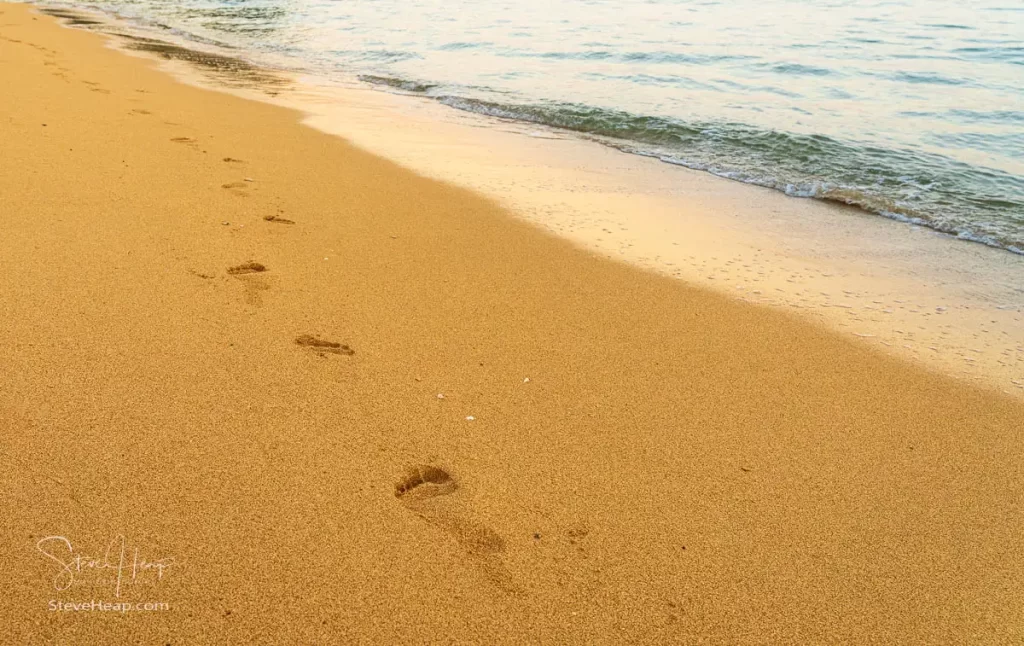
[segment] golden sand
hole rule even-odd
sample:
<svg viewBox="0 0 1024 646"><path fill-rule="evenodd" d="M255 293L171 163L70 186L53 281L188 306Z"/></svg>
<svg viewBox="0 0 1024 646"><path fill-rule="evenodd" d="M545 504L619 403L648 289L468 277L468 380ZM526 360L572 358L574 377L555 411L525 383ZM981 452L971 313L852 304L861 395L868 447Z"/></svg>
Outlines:
<svg viewBox="0 0 1024 646"><path fill-rule="evenodd" d="M1020 643L1024 638L1022 403L921 370L800 320L601 259L530 227L473 193L421 177L298 123L297 113L179 84L147 62L104 48L101 36L62 28L23 5L0 4L0 303L3 307L0 406L0 580L6 593L0 614L2 643L939 643ZM168 603L169 611L53 611L54 604L92 602Z"/></svg>

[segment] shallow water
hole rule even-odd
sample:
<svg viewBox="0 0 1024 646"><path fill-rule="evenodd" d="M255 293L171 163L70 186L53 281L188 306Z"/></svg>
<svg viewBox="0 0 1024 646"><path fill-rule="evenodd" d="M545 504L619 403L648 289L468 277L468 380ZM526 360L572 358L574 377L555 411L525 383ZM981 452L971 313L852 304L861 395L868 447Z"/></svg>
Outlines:
<svg viewBox="0 0 1024 646"><path fill-rule="evenodd" d="M1024 254L1024 6L1017 0L854 0L734 0L730 2L673 0L576 0L558 3L492 1L467 3L432 0L187 0L171 3L158 0L100 0L63 4L107 11L190 39L231 48L241 55L339 79L359 78L388 90L426 95L455 108L576 130L630 151L802 196L834 200Z"/></svg>

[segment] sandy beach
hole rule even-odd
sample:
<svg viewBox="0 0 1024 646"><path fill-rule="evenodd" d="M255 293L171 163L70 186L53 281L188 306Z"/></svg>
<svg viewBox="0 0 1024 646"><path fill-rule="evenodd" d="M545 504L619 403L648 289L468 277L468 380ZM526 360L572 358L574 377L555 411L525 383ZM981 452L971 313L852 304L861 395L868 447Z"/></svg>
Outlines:
<svg viewBox="0 0 1024 646"><path fill-rule="evenodd" d="M526 223L477 193L427 178L301 123L299 112L182 84L147 61L110 49L100 35L64 28L25 4L0 4L0 215L0 301L2 332L0 407L0 580L8 594L0 614L0 642L14 644L452 643L1007 644L1024 642L1022 401L924 369L823 326L589 253Z"/></svg>

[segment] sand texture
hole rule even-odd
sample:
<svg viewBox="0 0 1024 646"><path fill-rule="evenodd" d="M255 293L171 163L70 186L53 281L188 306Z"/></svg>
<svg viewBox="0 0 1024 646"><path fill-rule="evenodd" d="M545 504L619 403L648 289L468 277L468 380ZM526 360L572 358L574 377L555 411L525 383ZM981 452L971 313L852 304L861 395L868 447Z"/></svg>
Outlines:
<svg viewBox="0 0 1024 646"><path fill-rule="evenodd" d="M64 27L23 5L0 4L0 579L0 641L5 644L481 643L706 643L713 644L1024 643L1023 404L898 361L822 328L588 254L526 225L472 192L423 178L299 123L298 113L180 84L148 62L105 47L102 36ZM166 612L50 611L51 601L167 602Z"/></svg>

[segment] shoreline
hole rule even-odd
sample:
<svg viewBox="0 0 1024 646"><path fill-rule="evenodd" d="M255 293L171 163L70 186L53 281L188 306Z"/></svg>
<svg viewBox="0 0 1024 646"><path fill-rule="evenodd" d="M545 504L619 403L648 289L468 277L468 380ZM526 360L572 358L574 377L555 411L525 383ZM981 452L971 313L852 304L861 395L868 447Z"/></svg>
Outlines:
<svg viewBox="0 0 1024 646"><path fill-rule="evenodd" d="M105 47L105 36L67 28L23 5L0 4L0 76L17 100L0 106L6 163L0 166L0 207L8 216L0 247L0 302L9 313L0 365L10 382L0 392L0 494L2 581L13 596L0 615L10 638L20 642L352 642L602 643L1010 642L1021 639L1021 460L1019 400L929 371L798 317L617 261L522 221L493 198L424 176L310 126L301 112L180 83L154 63ZM49 611L50 600L115 599L108 580L84 572L71 591L54 590L60 572L38 546L66 536L76 553L98 557L108 545L130 546L163 566L121 590L124 600L170 603L171 611L114 616ZM653 197L609 190L578 194L583 203ZM536 177L502 157L507 183ZM467 158L426 150L432 158L462 169ZM694 247L729 241L708 229ZM531 139L573 150L578 141ZM544 198L574 194L554 183Z"/></svg>
<svg viewBox="0 0 1024 646"><path fill-rule="evenodd" d="M484 193L522 218L587 250L746 301L791 312L908 361L1024 399L1024 264L1019 255L836 203L788 196L776 190L738 182L626 152L573 132L459 111L426 98L392 93L357 82L339 82L283 70L262 69L245 61L192 50L214 60L192 61L184 40L179 52L149 52L111 40L113 48L156 61L182 82L300 111L306 124L350 142L421 174ZM233 60L246 66L240 77Z"/></svg>
<svg viewBox="0 0 1024 646"><path fill-rule="evenodd" d="M167 24L155 20L161 13L147 15L109 5L103 9L120 22L127 21L138 28L171 37L178 43L241 56L259 65L319 78L316 85L341 83L365 88L368 84L388 92L428 99L458 109L500 120L554 127L589 140L596 140L627 153L641 155L672 164L735 180L737 174L747 177L741 182L770 187L792 196L845 205L861 205L865 212L942 231L960 240L975 242L1023 255L1020 243L1010 231L988 223L959 219L954 212L921 212L911 203L905 203L895 196L886 199L866 185L858 187L835 184L824 179L792 177L790 181L774 177L776 173L769 168L758 170L756 165L747 172L736 169L747 167L739 159L724 168L684 156L679 158L673 146L661 146L644 139L625 139L602 135L606 128L577 123L583 129L574 129L573 120L561 112L566 108L571 114L574 98L561 95L561 102L549 106L559 116L553 123L546 120L535 111L545 112L546 101L536 104L516 102L505 104L498 95L483 95L441 82L437 85L427 71L420 68L420 76L409 79L390 76L380 70L360 68L356 63L338 67L302 48L306 55L269 49L253 42L218 34L218 28L209 29L181 15L181 22L166 15ZM673 123L687 130L691 126L701 130L700 123L675 122L673 117L669 123L659 123L673 131ZM829 140L838 145L864 144L863 140L843 138ZM912 160L902 160L907 167L893 173L914 176ZM629 119L629 105L621 105L611 112ZM631 115L635 118L659 120L665 116ZM932 146L931 154L943 155L943 149ZM591 106L588 110L609 110L606 106ZM812 135L785 131L786 136ZM608 114L598 121L616 120ZM714 127L714 118L704 126ZM937 183L944 184L951 179L947 177ZM1012 176L1007 176L1008 186L1013 182ZM970 205L962 204L962 209L971 210ZM928 157L929 153L921 149L921 155ZM1004 233L1010 237L997 241ZM785 165L784 158L775 162ZM995 220L1003 219L996 213ZM821 150L820 155L829 156Z"/></svg>

